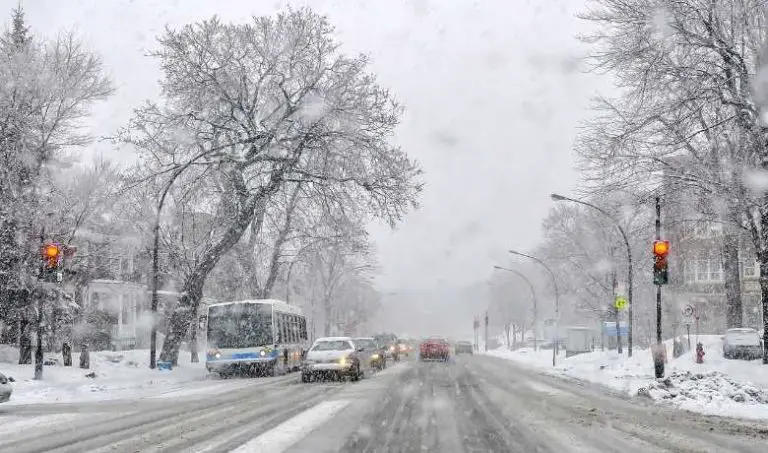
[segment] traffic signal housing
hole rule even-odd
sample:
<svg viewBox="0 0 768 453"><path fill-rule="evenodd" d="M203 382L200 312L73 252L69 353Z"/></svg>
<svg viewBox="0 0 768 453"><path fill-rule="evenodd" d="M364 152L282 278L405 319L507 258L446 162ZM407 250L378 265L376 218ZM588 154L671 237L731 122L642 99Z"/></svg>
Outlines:
<svg viewBox="0 0 768 453"><path fill-rule="evenodd" d="M668 256L670 248L669 241L663 240L657 240L653 242L654 264L654 285L664 285L668 283Z"/></svg>
<svg viewBox="0 0 768 453"><path fill-rule="evenodd" d="M50 280L54 279L59 270L63 253L62 247L56 243L49 243L41 246L42 269L41 276L43 279Z"/></svg>

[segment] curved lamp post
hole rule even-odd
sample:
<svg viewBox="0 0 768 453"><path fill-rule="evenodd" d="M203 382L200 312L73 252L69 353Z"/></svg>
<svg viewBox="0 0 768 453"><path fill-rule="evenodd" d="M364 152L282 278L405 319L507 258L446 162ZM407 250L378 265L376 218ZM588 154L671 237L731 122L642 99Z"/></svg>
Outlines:
<svg viewBox="0 0 768 453"><path fill-rule="evenodd" d="M555 292L555 339L553 347L553 367L556 366L556 361L559 339L558 337L559 333L559 291L556 278L554 272L541 260L533 256L529 255L513 250L508 250L509 253L531 259L542 265L547 270L551 277Z"/></svg>
<svg viewBox="0 0 768 453"><path fill-rule="evenodd" d="M561 195L553 193L550 196L553 201L567 201L583 205L593 209L599 212L612 221L621 234L625 244L626 248L628 263L627 289L628 315L628 337L627 341L628 353L628 357L632 357L633 347L633 265L631 247L628 237L624 229L614 217L600 207L584 201L571 198Z"/></svg>
<svg viewBox="0 0 768 453"><path fill-rule="evenodd" d="M537 298L535 290L532 284L524 274L516 270L507 268L500 266L495 265L493 269L501 270L513 273L519 276L526 282L530 289L532 294L533 300L533 312L534 340L534 350L537 350L538 321Z"/></svg>

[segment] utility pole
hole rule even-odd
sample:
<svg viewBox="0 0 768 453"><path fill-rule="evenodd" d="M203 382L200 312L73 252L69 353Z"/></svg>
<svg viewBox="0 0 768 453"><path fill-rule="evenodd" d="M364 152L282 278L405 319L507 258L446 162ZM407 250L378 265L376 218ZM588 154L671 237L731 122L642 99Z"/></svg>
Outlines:
<svg viewBox="0 0 768 453"><path fill-rule="evenodd" d="M40 232L40 238L38 282L32 293L36 299L36 342L34 376L34 380L41 380L43 377L44 353L43 348L43 339L45 327L44 322L44 317L45 299L50 289L48 283L56 284L62 281L62 275L60 270L63 248L60 244L54 242L46 243L45 238L45 227L43 226Z"/></svg>
<svg viewBox="0 0 768 453"><path fill-rule="evenodd" d="M664 376L664 372L666 352L662 340L662 285L667 284L668 280L668 265L667 258L669 251L669 242L661 239L661 210L660 197L656 197L655 202L656 216L655 227L656 239L653 244L654 262L654 283L657 287L656 300L656 347L653 354L655 374L656 378L660 378Z"/></svg>
<svg viewBox="0 0 768 453"><path fill-rule="evenodd" d="M622 354L623 352L621 335L620 322L620 309L616 303L618 286L618 281L615 269L612 274L613 301L613 309L615 317L616 328L617 342L617 350L618 354Z"/></svg>
<svg viewBox="0 0 768 453"><path fill-rule="evenodd" d="M485 314L485 350L487 353L488 349L488 332L489 320L488 311L486 311Z"/></svg>
<svg viewBox="0 0 768 453"><path fill-rule="evenodd" d="M49 255L53 260L54 256L54 250L52 247L49 253L49 248L45 246L45 228L43 224L40 234L40 242L41 258L38 279L38 287L33 293L37 299L36 332L36 345L34 367L34 380L42 380L43 376L43 349L42 345L43 327L43 299L45 292L43 289L48 263ZM58 253L58 248L55 252Z"/></svg>

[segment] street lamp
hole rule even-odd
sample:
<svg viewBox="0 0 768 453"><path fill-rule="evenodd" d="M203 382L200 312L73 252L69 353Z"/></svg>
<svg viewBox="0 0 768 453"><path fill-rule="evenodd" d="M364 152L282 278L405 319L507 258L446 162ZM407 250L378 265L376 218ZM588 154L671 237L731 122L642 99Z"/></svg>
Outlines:
<svg viewBox="0 0 768 453"><path fill-rule="evenodd" d="M614 217L600 207L584 201L575 199L552 193L550 196L553 201L567 201L583 205L593 209L599 212L612 221L622 235L626 248L628 263L627 289L628 315L628 338L627 342L628 350L628 357L632 357L633 347L633 265L631 247L628 237L624 229Z"/></svg>
<svg viewBox="0 0 768 453"><path fill-rule="evenodd" d="M533 302L533 315L534 319L533 323L534 329L534 350L537 351L538 325L538 320L537 299L534 287L528 279L524 274L516 270L507 268L501 266L495 265L493 269L501 270L513 273L519 276L526 282L530 289L532 294Z"/></svg>
<svg viewBox="0 0 768 453"><path fill-rule="evenodd" d="M541 260L533 256L529 255L513 250L508 250L509 253L531 259L542 265L547 270L551 277L554 288L555 294L555 339L553 347L553 367L556 366L556 358L559 340L559 290L557 284L557 280L553 271Z"/></svg>

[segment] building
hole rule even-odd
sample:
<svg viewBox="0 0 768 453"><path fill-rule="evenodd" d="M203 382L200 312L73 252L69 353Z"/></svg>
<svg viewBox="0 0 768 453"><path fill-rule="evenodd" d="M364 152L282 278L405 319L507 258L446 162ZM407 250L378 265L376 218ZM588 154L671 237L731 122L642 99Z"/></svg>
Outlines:
<svg viewBox="0 0 768 453"><path fill-rule="evenodd" d="M722 334L726 328L726 305L723 251L724 228L728 226L720 215L714 215L715 210L706 196L701 196L695 187L679 185L674 173L665 172L663 185L664 201L662 218L665 238L671 241L669 265L670 279L665 296L665 318L669 320L665 328L679 329L681 320L681 310L687 305L693 306L698 317L698 328L701 334ZM748 232L737 228L733 230L738 237L739 272L744 326L762 329L762 322L759 280L759 268Z"/></svg>

